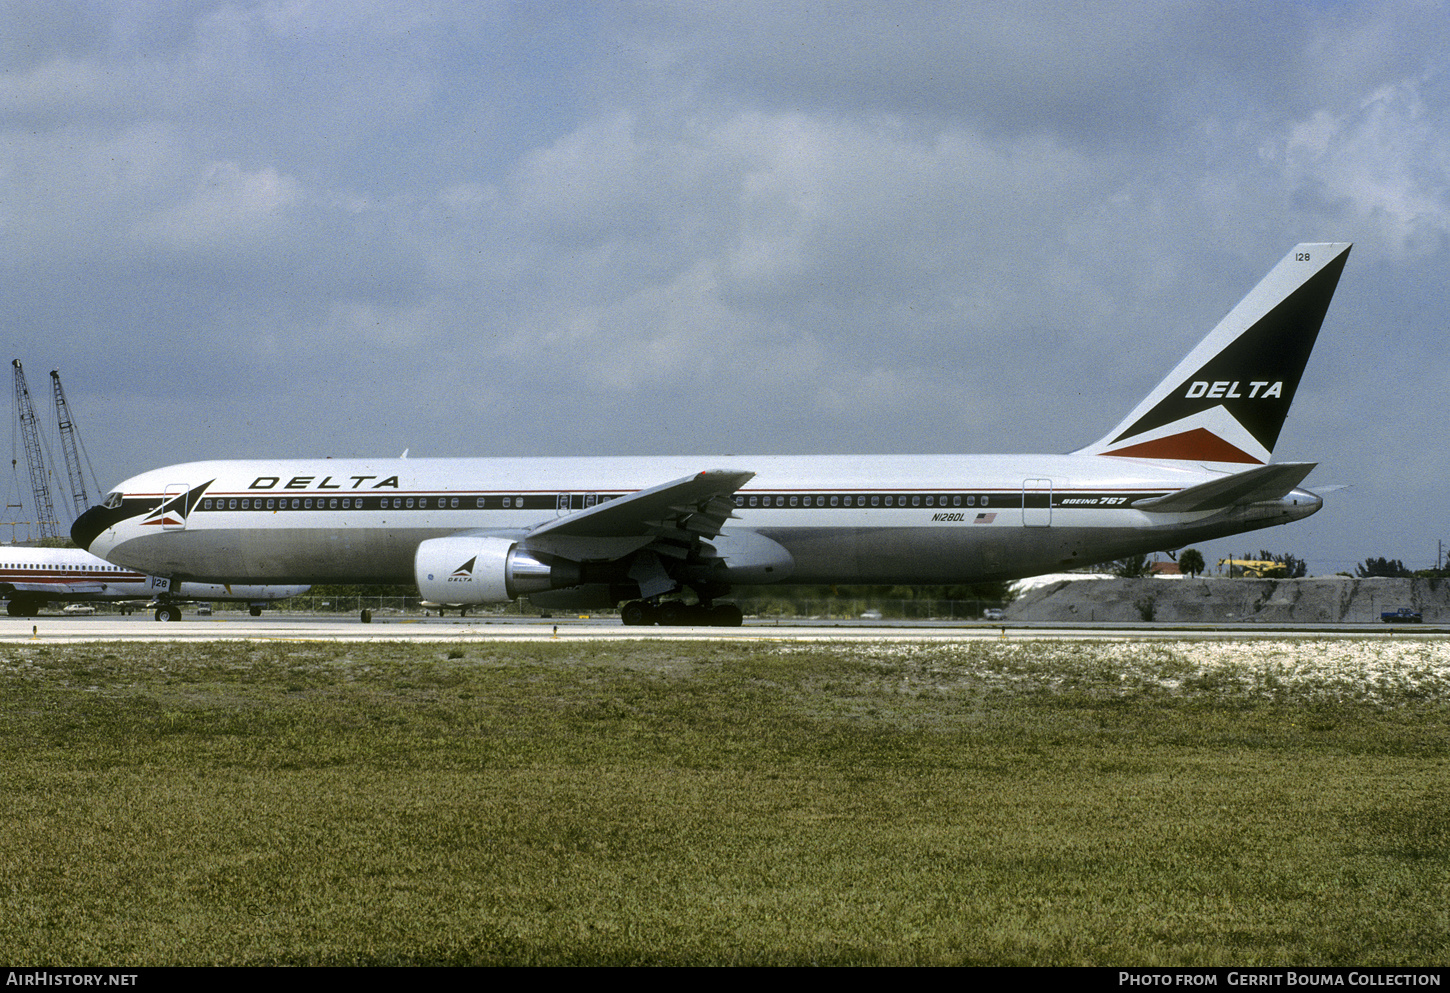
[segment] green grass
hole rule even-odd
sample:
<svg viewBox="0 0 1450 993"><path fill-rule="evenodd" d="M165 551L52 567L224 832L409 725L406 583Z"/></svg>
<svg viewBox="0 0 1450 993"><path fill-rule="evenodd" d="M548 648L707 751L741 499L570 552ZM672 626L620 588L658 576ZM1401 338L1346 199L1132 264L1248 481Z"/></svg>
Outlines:
<svg viewBox="0 0 1450 993"><path fill-rule="evenodd" d="M1394 666L1417 677L1308 678L1291 670L1314 646L1265 648L1261 659L1203 662L1207 646L975 644L969 647L651 643L514 645L270 644L25 646L0 649L0 959L45 964L856 963L1111 964L1443 964L1450 952L1450 696L1443 648L1401 649Z"/></svg>

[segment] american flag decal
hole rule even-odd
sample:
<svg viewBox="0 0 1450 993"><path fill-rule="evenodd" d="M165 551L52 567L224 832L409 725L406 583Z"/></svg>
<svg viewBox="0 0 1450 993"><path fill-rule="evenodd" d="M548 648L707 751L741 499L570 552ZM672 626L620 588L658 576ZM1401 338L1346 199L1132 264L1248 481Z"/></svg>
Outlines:
<svg viewBox="0 0 1450 993"><path fill-rule="evenodd" d="M993 522L996 516L995 512L991 513L980 513L976 515L973 521L974 524L989 524Z"/></svg>

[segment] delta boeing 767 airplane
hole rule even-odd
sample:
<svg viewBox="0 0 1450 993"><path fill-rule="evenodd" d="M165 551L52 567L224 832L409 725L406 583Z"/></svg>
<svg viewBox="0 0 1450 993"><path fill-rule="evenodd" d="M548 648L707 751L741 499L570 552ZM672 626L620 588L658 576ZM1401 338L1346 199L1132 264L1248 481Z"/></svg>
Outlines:
<svg viewBox="0 0 1450 993"><path fill-rule="evenodd" d="M1347 243L1297 245L1114 429L1087 447L1062 455L789 456L255 460L195 462L154 470L128 479L76 521L71 533L78 544L116 564L179 581L258 584L415 583L426 600L452 605L503 603L525 595L541 606L587 608L620 605L624 623L740 624L739 608L719 601L733 589L785 582L812 584L948 584L1011 579L1162 550L1296 521L1316 512L1323 501L1300 485L1315 464L1269 462L1350 249Z"/></svg>

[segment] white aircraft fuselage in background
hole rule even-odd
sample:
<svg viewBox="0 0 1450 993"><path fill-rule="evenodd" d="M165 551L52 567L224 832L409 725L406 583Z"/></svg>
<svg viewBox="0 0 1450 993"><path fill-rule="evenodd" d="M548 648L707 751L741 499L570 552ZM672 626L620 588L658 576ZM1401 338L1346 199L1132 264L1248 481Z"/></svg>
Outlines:
<svg viewBox="0 0 1450 993"><path fill-rule="evenodd" d="M0 546L0 598L6 599L9 616L36 616L42 607L51 603L96 602L176 603L181 601L242 602L255 606L307 592L308 586L284 586L224 585L186 582L175 583L167 577L152 575L107 562L83 550L19 546Z"/></svg>
<svg viewBox="0 0 1450 993"><path fill-rule="evenodd" d="M689 587L705 605L734 588L787 581L816 584L945 584L1017 578L1185 545L1298 520L1320 509L1320 498L1299 486L1314 464L1271 464L1270 457L1349 251L1348 243L1298 245L1115 429L1085 449L1066 455L794 456L211 461L166 467L129 478L75 523L74 539L114 563L184 581L235 583L417 583L424 598L449 605L501 602L526 594L539 603L586 607L627 602L625 619L636 624L665 597Z"/></svg>

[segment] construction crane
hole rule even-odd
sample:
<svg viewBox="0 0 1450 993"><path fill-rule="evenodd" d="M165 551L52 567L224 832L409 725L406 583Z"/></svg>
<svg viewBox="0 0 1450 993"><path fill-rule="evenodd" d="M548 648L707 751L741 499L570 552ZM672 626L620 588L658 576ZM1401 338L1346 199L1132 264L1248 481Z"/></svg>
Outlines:
<svg viewBox="0 0 1450 993"><path fill-rule="evenodd" d="M50 373L53 383L54 400L60 437L71 488L71 497L75 516L79 517L90 505L81 464L79 437L67 404L58 371L52 369Z"/></svg>
<svg viewBox="0 0 1450 993"><path fill-rule="evenodd" d="M17 411L24 441L35 504L33 509L37 515L41 539L59 537L60 530L53 506L45 471L35 413L20 361L12 360Z"/></svg>

